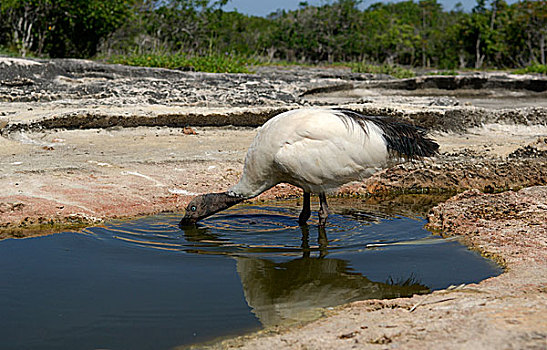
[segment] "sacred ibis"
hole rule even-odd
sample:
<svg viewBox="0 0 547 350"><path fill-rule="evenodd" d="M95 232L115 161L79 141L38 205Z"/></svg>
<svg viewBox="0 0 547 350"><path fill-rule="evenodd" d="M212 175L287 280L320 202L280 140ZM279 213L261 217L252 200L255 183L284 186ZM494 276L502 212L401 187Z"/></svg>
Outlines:
<svg viewBox="0 0 547 350"><path fill-rule="evenodd" d="M191 200L180 223L181 226L188 226L202 219L243 201L254 197L280 183L287 183L303 188L303 208L299 216L299 224L304 225L310 216L310 193L318 194L320 199L319 226L324 228L329 212L326 199L326 193L346 183L366 178L380 170L409 159L432 156L437 152L439 145L428 137L424 130L392 118L376 116L365 116L350 110L336 109L301 109L282 113L267 121L258 131L246 155L243 173L238 183L225 192L200 195Z"/></svg>

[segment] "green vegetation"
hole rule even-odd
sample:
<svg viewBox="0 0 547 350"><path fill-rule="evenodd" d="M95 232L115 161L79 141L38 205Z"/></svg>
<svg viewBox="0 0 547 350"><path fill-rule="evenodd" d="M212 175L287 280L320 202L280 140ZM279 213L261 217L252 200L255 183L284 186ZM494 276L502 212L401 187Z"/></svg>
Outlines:
<svg viewBox="0 0 547 350"><path fill-rule="evenodd" d="M7 46L10 51L18 51L23 57L31 53L38 56L63 57L90 57L96 54L98 46L102 41L123 25L135 17L134 6L136 2L132 0L2 0L0 4L0 45Z"/></svg>
<svg viewBox="0 0 547 350"><path fill-rule="evenodd" d="M520 74L534 73L545 74L547 75L547 65L543 64L534 64L532 65L531 65L521 69L515 70L515 73Z"/></svg>
<svg viewBox="0 0 547 350"><path fill-rule="evenodd" d="M428 75L440 75L444 76L449 75L455 76L459 74L457 71L451 70L447 70L449 71L441 71L429 72L425 74Z"/></svg>
<svg viewBox="0 0 547 350"><path fill-rule="evenodd" d="M415 74L412 70L406 69L400 66L384 64L385 65L374 65L361 62L359 63L350 63L349 65L352 71L360 73L386 74L393 76L393 77L402 79L405 78L411 78L415 76Z"/></svg>
<svg viewBox="0 0 547 350"><path fill-rule="evenodd" d="M405 77L413 73L404 67L434 68L450 72L459 69L511 68L536 67L533 71L542 72L546 63L547 15L547 0L522 0L510 5L503 0L478 0L470 13L459 7L446 11L436 0L410 0L393 3L376 3L362 10L362 0L330 0L317 7L302 1L298 10L274 12L265 18L224 11L223 7L230 0L1 0L0 5L0 48L24 56L103 58L108 61L196 70L245 72L247 63L292 62L302 64L333 64L346 61L355 71L384 73Z"/></svg>
<svg viewBox="0 0 547 350"><path fill-rule="evenodd" d="M213 54L201 56L192 56L185 54L151 54L115 55L111 56L106 59L109 63L117 63L127 65L138 66L157 67L182 70L187 71L197 71L217 73L221 72L240 73L249 73L247 66L253 62L249 59L232 55Z"/></svg>
<svg viewBox="0 0 547 350"><path fill-rule="evenodd" d="M10 49L9 48L4 46L0 46L0 56L18 56L18 52Z"/></svg>

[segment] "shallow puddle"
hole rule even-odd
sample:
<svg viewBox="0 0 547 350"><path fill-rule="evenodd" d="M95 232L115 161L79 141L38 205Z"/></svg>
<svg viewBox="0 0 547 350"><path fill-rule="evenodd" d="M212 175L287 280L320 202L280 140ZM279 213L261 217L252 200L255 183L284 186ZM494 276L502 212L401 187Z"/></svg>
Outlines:
<svg viewBox="0 0 547 350"><path fill-rule="evenodd" d="M210 340L216 337L239 334L279 323L311 320L320 316L323 309L356 300L408 296L463 283L475 282L502 273L498 266L462 246L458 241L443 239L423 229L425 220L419 216L406 217L386 210L367 210L349 205L330 216L326 230L318 230L316 216L312 216L309 227L302 228L297 225L298 208L291 201L272 204L242 205L207 219L197 228L180 230L177 225L181 215L167 214L109 223L103 227L88 228L79 233L66 233L20 240L13 239L0 242L0 337L3 349L163 349Z"/></svg>

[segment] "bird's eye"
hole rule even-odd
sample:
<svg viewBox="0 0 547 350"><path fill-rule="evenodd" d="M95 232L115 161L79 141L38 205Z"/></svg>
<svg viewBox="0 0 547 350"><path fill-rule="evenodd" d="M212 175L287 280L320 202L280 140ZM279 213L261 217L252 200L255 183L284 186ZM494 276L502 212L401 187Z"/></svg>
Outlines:
<svg viewBox="0 0 547 350"><path fill-rule="evenodd" d="M197 210L196 206L191 206L190 210L194 212Z"/></svg>

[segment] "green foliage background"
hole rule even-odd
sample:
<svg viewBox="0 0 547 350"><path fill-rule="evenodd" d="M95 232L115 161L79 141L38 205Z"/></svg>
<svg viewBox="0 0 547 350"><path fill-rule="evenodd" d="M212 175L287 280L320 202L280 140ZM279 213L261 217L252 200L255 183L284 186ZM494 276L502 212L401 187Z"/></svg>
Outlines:
<svg viewBox="0 0 547 350"><path fill-rule="evenodd" d="M436 0L405 1L394 3L376 3L363 10L359 10L360 0L340 0L327 2L321 6L311 6L303 1L296 11L278 11L264 18L221 10L229 0L1 0L0 5L0 51L29 55L52 57L104 58L112 62L195 70L245 72L247 64L283 62L314 64L322 63L349 62L356 71L396 71L400 65L411 67L432 67L450 70L468 68L513 68L536 67L532 71L543 73L545 66L547 27L547 0L525 0L509 5L503 0L478 0L471 13L459 7L446 12Z"/></svg>

